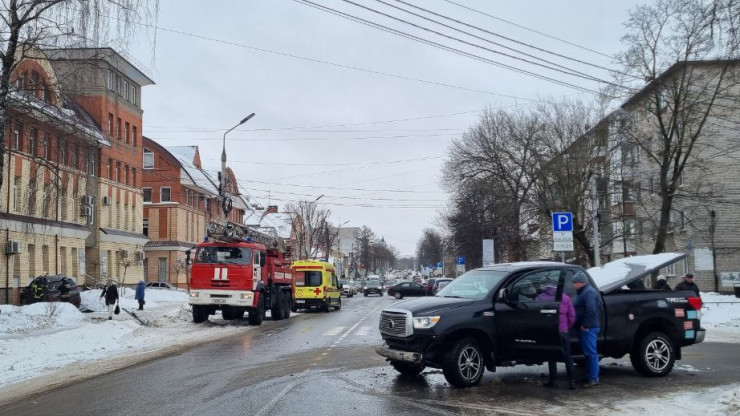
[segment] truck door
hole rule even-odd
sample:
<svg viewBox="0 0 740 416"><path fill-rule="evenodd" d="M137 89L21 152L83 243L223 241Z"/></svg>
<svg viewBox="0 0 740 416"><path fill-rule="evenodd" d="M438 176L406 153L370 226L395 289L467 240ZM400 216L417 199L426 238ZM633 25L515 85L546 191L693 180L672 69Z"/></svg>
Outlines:
<svg viewBox="0 0 740 416"><path fill-rule="evenodd" d="M257 250L253 250L253 259L252 263L253 273L253 283L255 290L257 284L261 279L262 275L261 274L261 261L260 263L261 253Z"/></svg>
<svg viewBox="0 0 740 416"><path fill-rule="evenodd" d="M506 358L540 361L559 358L561 354L559 331L559 317L560 293L557 286L561 283L561 269L541 269L520 276L506 287L506 299L497 300L496 314L497 336L499 344L504 346Z"/></svg>

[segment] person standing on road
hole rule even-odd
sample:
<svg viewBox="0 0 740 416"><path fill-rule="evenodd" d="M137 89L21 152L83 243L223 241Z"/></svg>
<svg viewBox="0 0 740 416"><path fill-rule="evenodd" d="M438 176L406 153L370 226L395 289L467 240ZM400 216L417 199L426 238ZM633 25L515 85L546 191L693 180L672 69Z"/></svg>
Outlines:
<svg viewBox="0 0 740 416"><path fill-rule="evenodd" d="M599 359L597 351L597 337L600 331L600 306L601 302L599 294L596 289L590 285L588 279L584 273L579 271L573 276L572 281L573 287L577 290L578 296L574 306L576 314L575 326L583 353L586 358L586 365L587 373L585 387L587 388L599 385Z"/></svg>
<svg viewBox="0 0 740 416"><path fill-rule="evenodd" d="M694 277L693 273L688 273L684 276L684 280L680 283L676 285L675 290L678 291L691 291L695 292L697 296L700 296L700 291L698 286L694 282Z"/></svg>
<svg viewBox="0 0 740 416"><path fill-rule="evenodd" d="M70 300L70 295L71 287L69 279L63 276L60 286L59 285L60 298L62 302L69 302Z"/></svg>
<svg viewBox="0 0 740 416"><path fill-rule="evenodd" d="M105 303L108 309L109 316L108 320L112 320L113 314L119 300L119 294L118 296L117 286L113 283L112 278L108 278L108 282L101 293L100 298L105 298Z"/></svg>
<svg viewBox="0 0 740 416"><path fill-rule="evenodd" d="M574 325L576 317L575 310L570 298L566 293L562 293L562 298L559 308L559 330L561 346L565 364L570 389L575 389L574 378L574 367L570 345L570 336L569 331ZM543 292L537 296L536 301L541 302L552 302L556 300L557 287L553 284L545 287ZM546 387L555 388L557 375L557 361L552 360L548 361L549 381L543 384Z"/></svg>
<svg viewBox="0 0 740 416"><path fill-rule="evenodd" d="M670 286L667 282L666 276L662 275L658 275L655 288L657 290L667 291L671 291L672 290Z"/></svg>
<svg viewBox="0 0 740 416"><path fill-rule="evenodd" d="M145 282L141 279L138 284L136 289L135 298L138 302L139 306L138 310L143 310L143 309L145 302L144 297L145 299Z"/></svg>

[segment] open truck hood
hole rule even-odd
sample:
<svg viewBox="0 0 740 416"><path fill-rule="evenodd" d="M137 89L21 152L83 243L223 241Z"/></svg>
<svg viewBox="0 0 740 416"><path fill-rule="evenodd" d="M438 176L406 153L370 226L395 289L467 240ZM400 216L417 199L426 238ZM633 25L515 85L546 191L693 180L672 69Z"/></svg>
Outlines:
<svg viewBox="0 0 740 416"><path fill-rule="evenodd" d="M598 288L603 293L607 293L626 285L634 281L645 277L686 257L686 253L660 253L662 254L642 255L619 259L608 263L602 266L588 269L589 274Z"/></svg>

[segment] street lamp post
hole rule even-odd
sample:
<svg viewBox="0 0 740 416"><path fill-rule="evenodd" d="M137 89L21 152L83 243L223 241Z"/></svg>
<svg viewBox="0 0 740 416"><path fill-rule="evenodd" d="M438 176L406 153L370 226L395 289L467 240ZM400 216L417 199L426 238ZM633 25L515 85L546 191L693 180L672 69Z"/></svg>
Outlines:
<svg viewBox="0 0 740 416"><path fill-rule="evenodd" d="M226 189L225 191L226 180L225 176L226 170L226 160L227 160L225 148L225 144L226 134L230 132L246 122L256 115L255 113L251 113L234 126L226 131L223 136L223 145L221 159L221 169L219 181L219 195L223 200L226 196ZM226 217L228 213L226 211L226 204L222 204L222 208Z"/></svg>

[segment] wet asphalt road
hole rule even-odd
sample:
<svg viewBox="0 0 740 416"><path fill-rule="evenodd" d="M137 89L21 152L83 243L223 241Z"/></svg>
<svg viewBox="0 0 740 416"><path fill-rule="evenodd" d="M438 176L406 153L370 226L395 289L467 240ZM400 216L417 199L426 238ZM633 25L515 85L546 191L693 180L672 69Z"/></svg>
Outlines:
<svg viewBox="0 0 740 416"><path fill-rule="evenodd" d="M350 299L343 298L343 309L329 313L308 312L293 316L287 321L266 321L262 326L248 328L243 334L77 384L1 409L2 416L65 415L311 415L474 415L594 414L608 408L617 399L654 397L668 393L738 382L740 345L707 343L684 349L684 358L668 377L652 379L638 376L631 367L628 359L601 361L602 386L589 390L544 389L540 386L546 366L502 368L495 373L487 373L478 387L454 390L445 381L440 371L431 369L414 378L399 377L373 350L382 343L377 329L380 309L396 301L391 298L356 296ZM212 324L224 324L217 314Z"/></svg>

